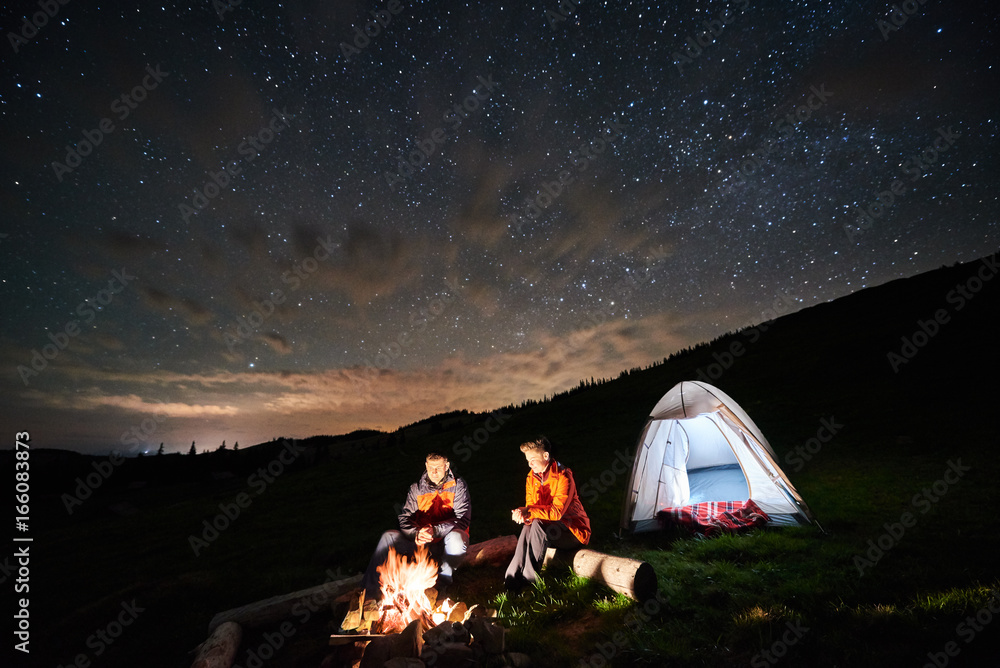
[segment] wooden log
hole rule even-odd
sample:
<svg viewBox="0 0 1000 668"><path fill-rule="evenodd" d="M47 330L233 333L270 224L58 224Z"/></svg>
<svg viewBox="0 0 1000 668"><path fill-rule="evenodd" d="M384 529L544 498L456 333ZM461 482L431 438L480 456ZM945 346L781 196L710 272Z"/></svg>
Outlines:
<svg viewBox="0 0 1000 668"><path fill-rule="evenodd" d="M568 565L576 575L595 579L615 591L626 595L640 602L646 601L655 594L657 587L657 578L652 566L646 562L608 554L585 548L577 550L558 550L554 548L548 548L543 563L543 568L552 563Z"/></svg>
<svg viewBox="0 0 1000 668"><path fill-rule="evenodd" d="M220 624L211 634L208 639L196 648L196 656L191 668L230 668L242 639L242 630L239 624L230 621Z"/></svg>
<svg viewBox="0 0 1000 668"><path fill-rule="evenodd" d="M516 548L517 537L512 535L498 537L469 546L467 550L464 563L471 565L481 564L500 565L506 566L512 558Z"/></svg>
<svg viewBox="0 0 1000 668"><path fill-rule="evenodd" d="M359 587L363 576L359 573L351 577L326 583L291 593L277 596L218 613L212 619L209 625L210 633L225 622L232 621L248 629L258 629L292 618L297 605L301 611L307 609L315 611L321 607L328 607L336 598Z"/></svg>

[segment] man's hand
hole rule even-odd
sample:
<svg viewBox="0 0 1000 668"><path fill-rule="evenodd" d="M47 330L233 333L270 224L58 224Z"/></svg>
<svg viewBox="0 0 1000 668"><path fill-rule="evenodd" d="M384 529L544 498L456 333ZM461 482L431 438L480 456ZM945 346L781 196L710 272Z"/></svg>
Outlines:
<svg viewBox="0 0 1000 668"><path fill-rule="evenodd" d="M518 524L522 524L529 520L530 518L526 508L517 508L512 511L512 520Z"/></svg>
<svg viewBox="0 0 1000 668"><path fill-rule="evenodd" d="M417 545L423 545L432 542L434 536L432 527L423 527L418 530L415 540Z"/></svg>

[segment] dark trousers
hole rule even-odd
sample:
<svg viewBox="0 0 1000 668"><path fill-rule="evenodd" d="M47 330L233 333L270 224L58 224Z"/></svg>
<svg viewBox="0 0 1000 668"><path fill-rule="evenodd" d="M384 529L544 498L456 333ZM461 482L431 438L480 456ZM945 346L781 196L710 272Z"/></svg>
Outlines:
<svg viewBox="0 0 1000 668"><path fill-rule="evenodd" d="M395 548L397 554L413 558L416 548L416 541L397 530L391 530L383 533L367 568L362 582L366 599L377 599L381 598L378 567L385 563L390 548ZM432 558L440 564L436 587L441 593L451 584L454 570L464 558L469 542L469 534L460 530L453 530L444 536L444 538L426 545Z"/></svg>
<svg viewBox="0 0 1000 668"><path fill-rule="evenodd" d="M583 545L562 522L541 521L536 519L524 525L519 536L515 552L505 574L505 579L508 584L514 584L521 578L529 582L536 580L547 548L568 549L579 548Z"/></svg>

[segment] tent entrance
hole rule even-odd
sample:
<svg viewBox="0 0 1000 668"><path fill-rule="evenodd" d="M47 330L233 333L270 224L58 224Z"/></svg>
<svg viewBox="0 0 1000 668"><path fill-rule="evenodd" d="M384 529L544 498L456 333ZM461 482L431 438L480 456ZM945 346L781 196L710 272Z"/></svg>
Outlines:
<svg viewBox="0 0 1000 668"><path fill-rule="evenodd" d="M721 500L730 501L747 501L750 497L749 484L733 448L733 440L739 440L736 434L716 414L704 414L681 420L672 420L672 429L656 431L671 433L674 438L664 446L664 465L671 467L667 462L677 462L683 458L684 467L683 471L678 470L672 478L686 477L686 484L680 486L681 491L686 488L687 494L669 494L657 495L662 502L650 511L652 515L667 507L685 506L705 502Z"/></svg>
<svg viewBox="0 0 1000 668"><path fill-rule="evenodd" d="M688 471L690 493L687 502L681 505L688 505L719 500L734 501L744 501L749 500L749 489L745 475L738 464L727 464Z"/></svg>

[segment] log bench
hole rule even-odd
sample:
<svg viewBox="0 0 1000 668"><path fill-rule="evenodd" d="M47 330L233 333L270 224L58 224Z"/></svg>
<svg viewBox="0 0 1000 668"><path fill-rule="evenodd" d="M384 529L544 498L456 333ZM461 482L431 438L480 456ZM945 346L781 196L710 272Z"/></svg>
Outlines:
<svg viewBox="0 0 1000 668"><path fill-rule="evenodd" d="M292 618L296 605L306 605L314 609L326 607L341 595L360 587L362 573L350 577L333 581L291 593L277 596L218 613L212 619L209 625L209 634L225 622L235 622L245 629L258 629Z"/></svg>
<svg viewBox="0 0 1000 668"><path fill-rule="evenodd" d="M657 589L657 577L652 567L648 562L612 555L586 548L571 550L548 548L543 563L543 568L553 565L567 565L576 575L593 579L639 602L643 602L654 596Z"/></svg>

